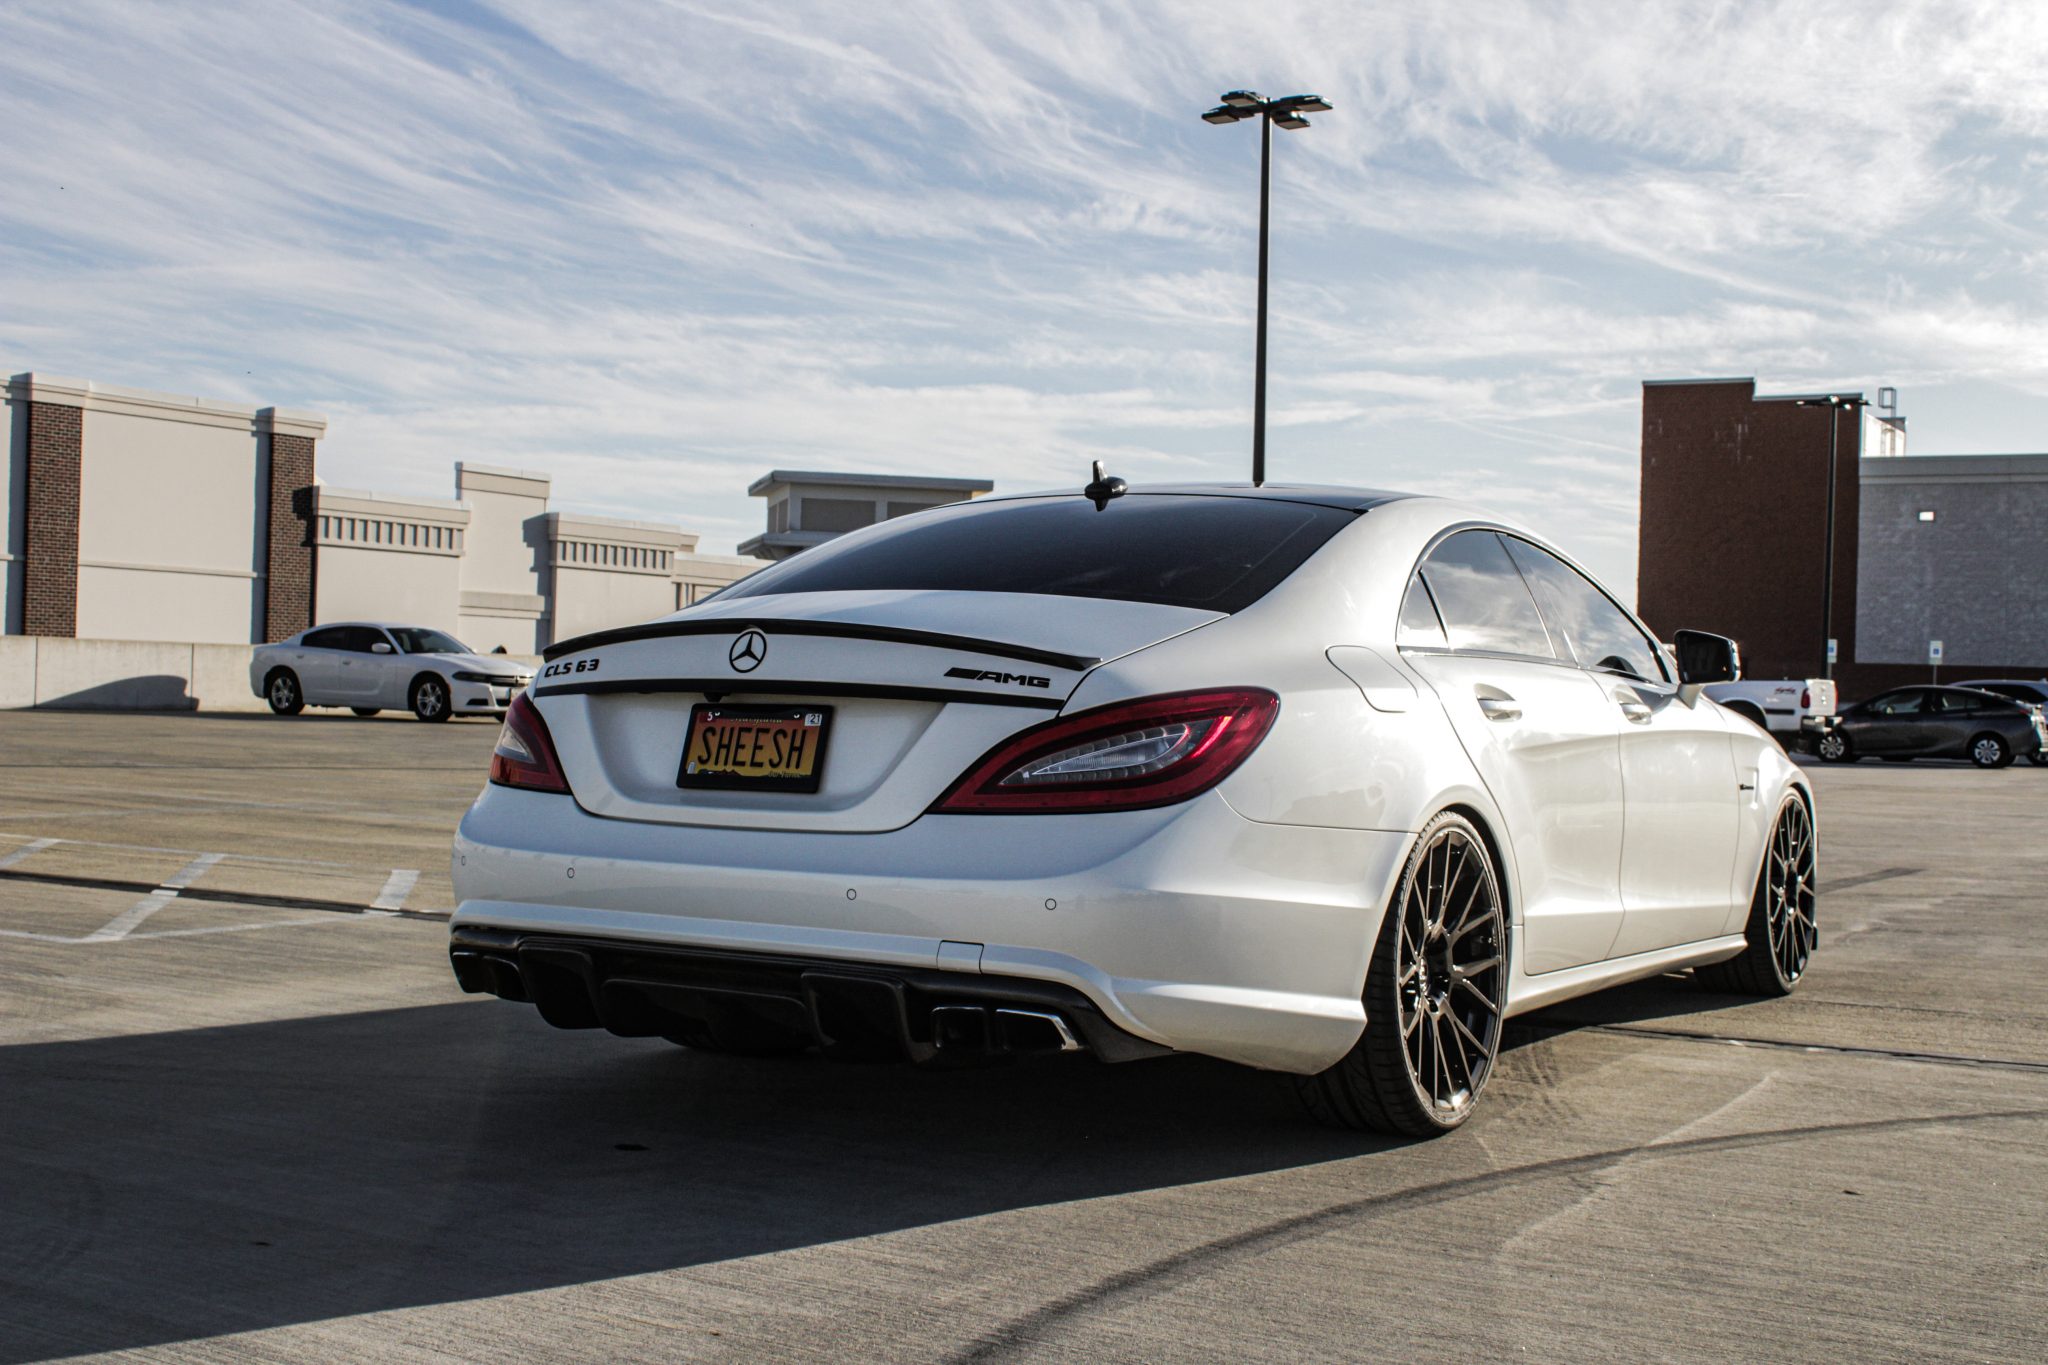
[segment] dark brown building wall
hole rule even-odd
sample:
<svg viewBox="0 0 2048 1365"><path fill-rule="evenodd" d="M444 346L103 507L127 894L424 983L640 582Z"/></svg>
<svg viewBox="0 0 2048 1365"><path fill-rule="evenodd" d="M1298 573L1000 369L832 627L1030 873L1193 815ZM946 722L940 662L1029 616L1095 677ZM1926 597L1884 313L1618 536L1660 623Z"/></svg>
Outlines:
<svg viewBox="0 0 2048 1365"><path fill-rule="evenodd" d="M314 482L315 441L308 436L278 433L269 436L269 466L266 601L264 641L275 642L309 627L313 599L314 541L309 498L294 496Z"/></svg>
<svg viewBox="0 0 2048 1365"><path fill-rule="evenodd" d="M28 422L22 626L25 635L70 637L76 634L80 485L82 465L82 409L43 402L28 403Z"/></svg>
<svg viewBox="0 0 2048 1365"><path fill-rule="evenodd" d="M1830 411L1775 398L1757 401L1751 379L1644 385L1638 608L1645 621L1665 639L1682 627L1729 634L1741 644L1746 674L1761 678L1820 676L1826 664L1822 618ZM1832 629L1843 661L1854 659L1860 422L1854 409L1838 413Z"/></svg>

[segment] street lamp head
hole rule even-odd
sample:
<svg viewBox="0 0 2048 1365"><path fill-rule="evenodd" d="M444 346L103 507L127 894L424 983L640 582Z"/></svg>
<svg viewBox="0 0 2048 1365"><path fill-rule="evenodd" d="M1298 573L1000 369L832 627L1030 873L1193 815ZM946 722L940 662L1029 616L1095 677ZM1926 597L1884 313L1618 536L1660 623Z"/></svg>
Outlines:
<svg viewBox="0 0 2048 1365"><path fill-rule="evenodd" d="M1319 95L1294 96L1288 101L1294 109L1303 112L1328 112L1334 107Z"/></svg>
<svg viewBox="0 0 2048 1365"><path fill-rule="evenodd" d="M1204 121L1219 125L1231 124L1237 122L1242 116L1234 109L1228 106L1219 106L1206 112L1201 116Z"/></svg>
<svg viewBox="0 0 2048 1365"><path fill-rule="evenodd" d="M1221 103L1232 108L1255 109L1264 101L1254 92L1239 90L1228 92L1221 96Z"/></svg>
<svg viewBox="0 0 2048 1365"><path fill-rule="evenodd" d="M1308 119L1292 112L1286 112L1274 116L1274 122L1278 127L1288 130L1297 130L1311 126Z"/></svg>

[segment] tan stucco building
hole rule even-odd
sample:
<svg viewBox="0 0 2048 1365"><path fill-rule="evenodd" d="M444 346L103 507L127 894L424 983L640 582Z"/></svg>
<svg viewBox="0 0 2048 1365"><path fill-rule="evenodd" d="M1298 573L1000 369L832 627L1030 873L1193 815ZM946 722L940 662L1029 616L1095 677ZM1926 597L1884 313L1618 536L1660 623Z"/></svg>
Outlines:
<svg viewBox="0 0 2048 1365"><path fill-rule="evenodd" d="M30 372L6 382L8 430L0 522L0 589L5 635L235 645L279 639L320 621L368 618L429 625L451 631L475 648L533 655L559 638L664 615L760 567L759 559L695 554L697 537L670 525L553 511L547 474L457 463L452 499L328 487L315 476L316 446L327 426L319 415L127 389Z"/></svg>

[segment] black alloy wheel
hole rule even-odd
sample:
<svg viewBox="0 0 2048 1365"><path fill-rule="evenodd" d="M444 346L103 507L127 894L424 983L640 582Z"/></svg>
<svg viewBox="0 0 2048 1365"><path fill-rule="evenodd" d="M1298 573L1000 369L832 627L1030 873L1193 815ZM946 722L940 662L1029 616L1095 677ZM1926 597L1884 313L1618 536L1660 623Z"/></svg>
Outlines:
<svg viewBox="0 0 2048 1365"><path fill-rule="evenodd" d="M1787 996L1802 977L1817 946L1817 853L1811 815L1803 799L1796 794L1786 798L1774 825L1761 867L1745 932L1747 946L1740 955L1725 962L1694 969L1695 982L1709 990L1757 996Z"/></svg>
<svg viewBox="0 0 2048 1365"><path fill-rule="evenodd" d="M444 722L450 715L450 696L447 684L440 676L430 674L418 678L412 686L410 701L412 711L419 720L429 722Z"/></svg>
<svg viewBox="0 0 2048 1365"><path fill-rule="evenodd" d="M1998 734L1987 732L1973 738L1970 745L1970 758L1975 766L1986 769L2003 768L2013 761L2011 746Z"/></svg>
<svg viewBox="0 0 2048 1365"><path fill-rule="evenodd" d="M297 715L303 710L305 704L298 680L292 670L280 668L273 671L265 681L265 696L271 710L278 715Z"/></svg>
<svg viewBox="0 0 2048 1365"><path fill-rule="evenodd" d="M1847 735L1837 728L1825 732L1816 743L1815 752L1822 761L1834 763L1855 762L1857 757Z"/></svg>
<svg viewBox="0 0 2048 1365"><path fill-rule="evenodd" d="M1491 855L1475 824L1455 811L1434 817L1419 834L1381 929L1364 988L1367 1028L1351 1052L1320 1074L1296 1079L1296 1091L1313 1117L1327 1124L1418 1137L1437 1137L1469 1119L1497 1057L1506 1000L1508 934L1502 895Z"/></svg>

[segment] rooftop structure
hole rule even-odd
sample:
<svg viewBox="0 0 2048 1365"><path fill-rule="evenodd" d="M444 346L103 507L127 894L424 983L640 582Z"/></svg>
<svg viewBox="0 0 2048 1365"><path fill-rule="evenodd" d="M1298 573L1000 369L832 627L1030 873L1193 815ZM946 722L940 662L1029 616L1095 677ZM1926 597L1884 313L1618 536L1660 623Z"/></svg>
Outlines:
<svg viewBox="0 0 2048 1365"><path fill-rule="evenodd" d="M739 544L738 553L768 560L784 559L850 531L903 515L967 499L992 490L992 481L978 479L775 470L756 480L748 489L750 495L767 499L767 530Z"/></svg>

